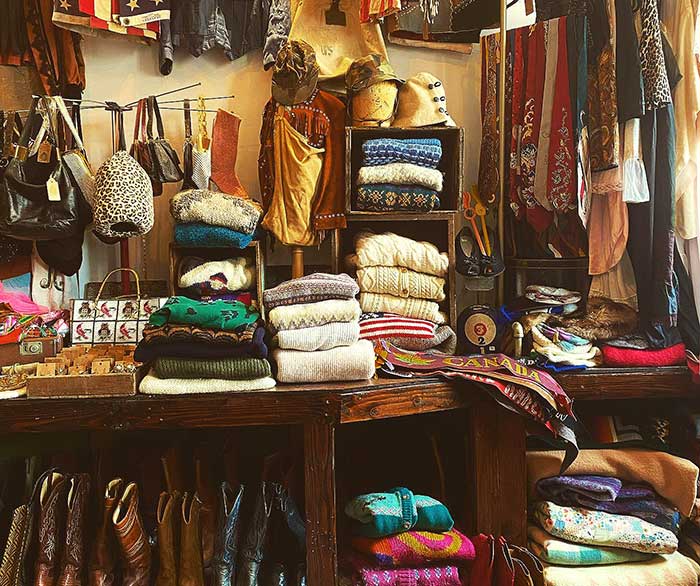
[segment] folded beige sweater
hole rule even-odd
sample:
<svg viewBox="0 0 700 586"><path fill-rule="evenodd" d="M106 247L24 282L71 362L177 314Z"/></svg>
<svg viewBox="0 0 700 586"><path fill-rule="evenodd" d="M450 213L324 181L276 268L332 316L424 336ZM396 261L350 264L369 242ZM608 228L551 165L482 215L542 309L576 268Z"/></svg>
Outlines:
<svg viewBox="0 0 700 586"><path fill-rule="evenodd" d="M296 329L319 326L335 322L347 322L358 321L361 311L357 299L339 300L332 299L319 302L276 307L270 311L268 319L270 324L276 331Z"/></svg>
<svg viewBox="0 0 700 586"><path fill-rule="evenodd" d="M399 266L418 272L443 277L447 276L449 261L448 254L440 252L433 243L418 241L391 233L375 234L368 232L360 232L355 238L355 254L347 256L347 261L353 268L360 269L375 266Z"/></svg>
<svg viewBox="0 0 700 586"><path fill-rule="evenodd" d="M573 464L566 470L566 475L595 475L615 477L630 482L645 482L651 485L657 493L675 505L682 514L689 515L695 501L698 476L698 467L688 460L662 452L652 450L624 448L625 449L582 449ZM536 451L527 453L528 484L529 500L533 502L538 499L535 487L538 480L559 475L564 455L564 451Z"/></svg>
<svg viewBox="0 0 700 586"><path fill-rule="evenodd" d="M441 312L437 303L423 299L409 298L403 298L385 294L369 293L360 293L360 305L364 313L371 313L382 312L391 313L407 317L431 321L437 324L444 324L447 320L447 316Z"/></svg>
<svg viewBox="0 0 700 586"><path fill-rule="evenodd" d="M361 291L386 294L404 298L411 297L436 301L441 301L445 299L445 279L432 275L416 272L404 267L374 266L357 270L357 280Z"/></svg>
<svg viewBox="0 0 700 586"><path fill-rule="evenodd" d="M375 358L373 344L366 340L360 340L351 346L338 347L330 350L311 352L277 349L272 352L272 358L277 366L277 381L284 383L313 383L337 381L358 381L371 379L375 373Z"/></svg>
<svg viewBox="0 0 700 586"><path fill-rule="evenodd" d="M276 385L275 379L269 377L247 380L199 379L162 379L149 372L142 380L139 387L139 392L143 394L170 395L238 392L273 389Z"/></svg>
<svg viewBox="0 0 700 586"><path fill-rule="evenodd" d="M277 333L274 340L278 348L311 352L322 350L327 350L341 346L350 346L358 341L360 330L359 322L353 322L331 323L319 326L289 330L282 330Z"/></svg>

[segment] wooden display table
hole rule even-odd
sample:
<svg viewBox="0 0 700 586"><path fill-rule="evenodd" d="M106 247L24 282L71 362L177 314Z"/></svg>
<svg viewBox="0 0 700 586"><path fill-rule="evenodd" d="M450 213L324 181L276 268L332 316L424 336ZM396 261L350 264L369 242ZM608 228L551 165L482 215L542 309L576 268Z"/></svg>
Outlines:
<svg viewBox="0 0 700 586"><path fill-rule="evenodd" d="M454 410L465 410L464 431L469 441L468 476L472 483L464 489L472 531L506 535L512 542L524 544L526 539L526 506L525 420L499 406L471 382L425 379L400 381L380 379L367 383L292 386L282 385L275 390L221 394L166 396L138 396L105 399L17 399L0 401L0 430L5 434L90 430L116 431L211 428L272 425L300 425L304 431L308 577L308 586L334 586L338 585L337 566L335 434L340 425ZM689 398L700 395L685 368L628 371L603 369L557 377L573 399L588 401L606 399Z"/></svg>

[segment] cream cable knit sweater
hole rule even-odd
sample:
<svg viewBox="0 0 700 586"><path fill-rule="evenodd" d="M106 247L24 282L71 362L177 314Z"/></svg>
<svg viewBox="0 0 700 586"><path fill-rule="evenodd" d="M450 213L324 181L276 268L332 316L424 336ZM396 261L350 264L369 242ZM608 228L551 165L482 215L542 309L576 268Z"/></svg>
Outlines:
<svg viewBox="0 0 700 586"><path fill-rule="evenodd" d="M403 298L385 294L367 293L360 293L360 304L363 312L368 313L383 312L392 313L412 318L429 320L437 324L444 324L447 320L447 316L440 311L437 303L423 299L409 298Z"/></svg>
<svg viewBox="0 0 700 586"><path fill-rule="evenodd" d="M283 349L311 352L330 349L342 346L350 346L358 341L360 330L359 321L341 323L329 323L324 325L293 330L285 330L279 331L273 342Z"/></svg>
<svg viewBox="0 0 700 586"><path fill-rule="evenodd" d="M446 278L449 264L449 259L447 253L441 253L433 243L417 241L391 233L375 234L368 232L360 232L355 239L355 245L356 253L348 256L347 260L350 265L358 269L366 268L372 266L399 266L418 272Z"/></svg>
<svg viewBox="0 0 700 586"><path fill-rule="evenodd" d="M359 169L357 181L357 185L376 184L407 185L417 185L440 192L443 187L443 175L439 170L408 163L391 163L389 164L374 166L366 166Z"/></svg>
<svg viewBox="0 0 700 586"><path fill-rule="evenodd" d="M139 387L139 392L143 394L162 394L167 395L233 392L264 390L275 388L276 384L274 379L270 377L248 380L193 379L161 379L149 372L142 380Z"/></svg>
<svg viewBox="0 0 700 586"><path fill-rule="evenodd" d="M416 272L402 267L374 266L357 270L357 280L362 292L368 292L388 294L403 298L412 297L437 301L445 300L445 279L431 275Z"/></svg>
<svg viewBox="0 0 700 586"><path fill-rule="evenodd" d="M179 280L179 287L186 288L199 283L209 282L212 289L226 289L232 291L249 290L255 283L256 275L252 260L240 257L219 261L206 262L182 274ZM226 283L211 279L212 277L219 274L225 275Z"/></svg>
<svg viewBox="0 0 700 586"><path fill-rule="evenodd" d="M269 313L268 319L270 324L276 331L297 329L319 326L334 322L349 322L358 321L361 311L357 299L343 300L337 300L333 299L314 303L275 307Z"/></svg>
<svg viewBox="0 0 700 586"><path fill-rule="evenodd" d="M360 340L351 346L338 347L333 349L315 352L305 352L277 349L272 352L272 357L277 365L277 379L284 383L312 383L336 381L355 381L371 379L375 373L375 357L373 344L366 340Z"/></svg>

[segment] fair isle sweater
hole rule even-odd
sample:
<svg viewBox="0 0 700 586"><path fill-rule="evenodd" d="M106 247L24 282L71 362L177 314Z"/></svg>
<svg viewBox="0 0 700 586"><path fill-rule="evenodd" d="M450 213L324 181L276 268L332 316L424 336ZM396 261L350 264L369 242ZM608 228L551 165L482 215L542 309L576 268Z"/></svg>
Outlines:
<svg viewBox="0 0 700 586"><path fill-rule="evenodd" d="M335 322L357 322L361 313L360 306L356 299L338 300L332 299L313 303L274 307L269 313L269 323L275 331L289 330L319 326Z"/></svg>

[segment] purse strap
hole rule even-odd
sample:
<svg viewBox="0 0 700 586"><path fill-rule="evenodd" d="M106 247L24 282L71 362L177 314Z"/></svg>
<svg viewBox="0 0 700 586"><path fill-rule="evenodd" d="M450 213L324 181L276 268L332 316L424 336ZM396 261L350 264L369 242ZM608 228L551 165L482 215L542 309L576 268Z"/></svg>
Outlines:
<svg viewBox="0 0 700 586"><path fill-rule="evenodd" d="M137 104L133 135L133 142L136 143L139 139L139 135L141 123L143 112L143 104L144 100L140 99Z"/></svg>
<svg viewBox="0 0 700 586"><path fill-rule="evenodd" d="M183 99L184 114L185 136L185 142L192 142L192 127L191 116L190 99Z"/></svg>
<svg viewBox="0 0 700 586"><path fill-rule="evenodd" d="M192 189L197 187L193 179L193 149L191 117L190 102L189 98L183 101L184 105L185 142L183 150L183 176L184 174L181 190Z"/></svg>
<svg viewBox="0 0 700 586"><path fill-rule="evenodd" d="M119 151L126 151L126 147L124 127L124 114L123 110L119 110L116 114L115 118L115 122L118 138L118 142L117 146Z"/></svg>
<svg viewBox="0 0 700 586"><path fill-rule="evenodd" d="M134 276L136 287L136 298L137 304L141 299L141 292L139 275L135 270L127 267L122 267L111 270L102 281L95 299L94 303L96 307L98 305L107 282L112 275L123 272L129 272Z"/></svg>
<svg viewBox="0 0 700 586"><path fill-rule="evenodd" d="M70 131L74 142L74 147L83 152L85 152L85 148L79 132L70 114L62 97L60 96L56 96L51 98L56 104L65 124Z"/></svg>
<svg viewBox="0 0 700 586"><path fill-rule="evenodd" d="M153 139L153 118L155 117L156 122L157 138L164 139L165 137L163 122L157 100L155 96L149 96L147 99L148 112L147 129L147 135L149 139Z"/></svg>

